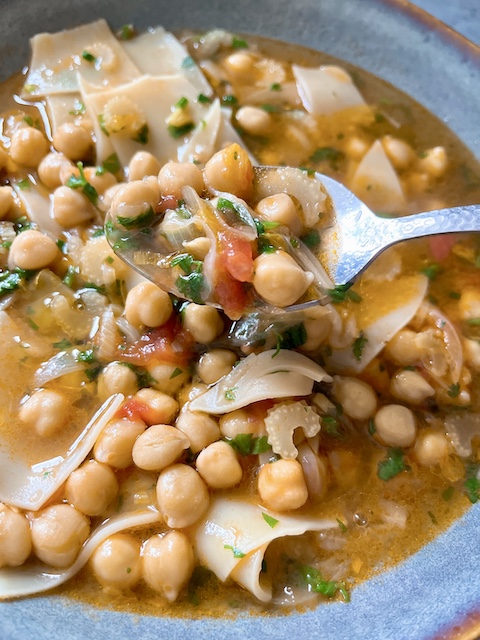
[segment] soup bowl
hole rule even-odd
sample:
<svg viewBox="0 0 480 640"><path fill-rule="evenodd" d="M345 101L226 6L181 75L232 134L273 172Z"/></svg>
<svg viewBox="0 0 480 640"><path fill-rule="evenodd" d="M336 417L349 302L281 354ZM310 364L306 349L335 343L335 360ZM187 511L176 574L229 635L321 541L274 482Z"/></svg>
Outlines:
<svg viewBox="0 0 480 640"><path fill-rule="evenodd" d="M0 80L5 79L29 62L29 37L41 31L55 31L105 17L114 29L131 22L140 30L157 23L173 31L186 28L201 31L217 27L240 33L255 34L283 40L320 50L366 69L411 95L448 125L473 153L480 157L480 50L418 9L400 0L345 0L340 4L334 0L261 0L239 0L231 4L216 0L185 0L181 3L170 3L163 0L145 0L134 5L123 0L71 0L67 6L60 0L2 0L0 27ZM268 617L255 617L238 611L226 619L189 619L132 615L121 611L96 609L56 594L1 603L0 636L6 640L66 638L70 640L112 638L124 640L133 636L148 640L156 638L189 638L193 640L209 638L286 638L294 635L301 640L319 635L326 639L355 638L475 638L480 625L480 579L477 568L480 563L480 506L474 505L459 521L420 551L396 567L369 580L354 589L351 603L330 602L311 611Z"/></svg>

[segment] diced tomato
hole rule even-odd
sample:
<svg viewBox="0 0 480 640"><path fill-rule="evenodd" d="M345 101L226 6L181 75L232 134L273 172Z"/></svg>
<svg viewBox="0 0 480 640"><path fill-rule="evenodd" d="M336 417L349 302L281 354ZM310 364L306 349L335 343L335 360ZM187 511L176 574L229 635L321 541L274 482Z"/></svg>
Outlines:
<svg viewBox="0 0 480 640"><path fill-rule="evenodd" d="M217 258L216 279L214 290L214 295L217 301L221 306L228 317L234 320L240 318L248 304L249 296L243 283L233 278L227 270L220 263L221 258Z"/></svg>
<svg viewBox="0 0 480 640"><path fill-rule="evenodd" d="M220 254L223 258L225 267L231 276L235 279L241 282L252 282L254 273L252 247L250 242L235 235L226 232L218 233L218 238L220 246Z"/></svg>
<svg viewBox="0 0 480 640"><path fill-rule="evenodd" d="M138 365L145 366L154 362L165 362L176 366L183 367L187 366L192 354L193 339L188 332L183 329L180 321L177 316L173 315L165 325L149 331L142 335L140 339L127 350L120 354L120 359L126 361L131 362Z"/></svg>
<svg viewBox="0 0 480 640"><path fill-rule="evenodd" d="M446 259L449 255L453 246L454 246L458 239L458 234L445 234L443 235L432 236L429 240L429 244L432 255L435 261L441 262Z"/></svg>
<svg viewBox="0 0 480 640"><path fill-rule="evenodd" d="M156 207L156 213L163 213L168 210L172 210L178 208L178 201L176 197L172 196L163 196Z"/></svg>
<svg viewBox="0 0 480 640"><path fill-rule="evenodd" d="M121 418L125 417L133 420L140 419L146 421L146 417L150 411L150 407L144 403L134 398L130 398L130 399L126 401L118 411L117 413L117 417Z"/></svg>

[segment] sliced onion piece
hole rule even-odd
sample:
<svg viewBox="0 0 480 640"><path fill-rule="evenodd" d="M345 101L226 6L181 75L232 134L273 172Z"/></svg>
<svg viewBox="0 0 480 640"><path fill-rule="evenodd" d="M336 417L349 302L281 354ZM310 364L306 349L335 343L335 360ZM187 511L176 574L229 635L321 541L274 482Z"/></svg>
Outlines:
<svg viewBox="0 0 480 640"><path fill-rule="evenodd" d="M0 448L0 466L2 470L0 477L0 501L18 508L35 511L41 508L61 486L72 472L81 464L88 454L105 425L112 419L123 402L124 398L123 394L117 394L107 399L65 453L54 458L42 461L30 466L26 463L17 459L12 459L8 451Z"/></svg>
<svg viewBox="0 0 480 640"><path fill-rule="evenodd" d="M35 385L41 387L51 381L75 372L84 370L85 366L82 362L79 362L77 357L79 353L79 349L73 348L73 349L62 351L54 355L40 366L35 373Z"/></svg>
<svg viewBox="0 0 480 640"><path fill-rule="evenodd" d="M284 398L308 395L312 391L314 381L322 381L331 382L332 378L317 364L305 356L296 352L288 350L268 350L258 354L251 354L237 365L232 371L210 387L206 392L192 400L189 404L189 411L201 411L213 414L223 414L243 407L254 402L275 398Z"/></svg>
<svg viewBox="0 0 480 640"><path fill-rule="evenodd" d="M472 454L472 442L473 438L480 435L480 414L462 413L448 415L445 421L445 427L448 438L449 437L456 452L461 457L466 458Z"/></svg>
<svg viewBox="0 0 480 640"><path fill-rule="evenodd" d="M159 512L152 506L129 513L123 513L109 519L100 525L87 540L76 560L69 568L62 570L52 569L41 563L30 564L19 567L5 567L0 570L0 600L23 597L48 591L64 583L77 574L86 564L97 547L110 536L126 529L152 524L159 520Z"/></svg>

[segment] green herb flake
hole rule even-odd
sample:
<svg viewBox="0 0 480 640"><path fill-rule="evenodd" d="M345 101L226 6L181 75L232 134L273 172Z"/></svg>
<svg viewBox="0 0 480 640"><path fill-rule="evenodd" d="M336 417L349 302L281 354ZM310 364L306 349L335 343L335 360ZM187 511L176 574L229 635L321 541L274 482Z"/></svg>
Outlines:
<svg viewBox="0 0 480 640"><path fill-rule="evenodd" d="M96 190L87 180L84 173L83 163L78 161L77 165L80 175L78 176L72 175L67 181L65 185L73 189L80 189L83 193L93 205L96 205L98 201L98 194Z"/></svg>
<svg viewBox="0 0 480 640"><path fill-rule="evenodd" d="M133 138L132 136L132 140L142 145L144 145L148 144L149 138L149 128L148 124L145 123L139 130Z"/></svg>
<svg viewBox="0 0 480 640"><path fill-rule="evenodd" d="M170 380L175 378L184 373L183 369L176 367L173 371L169 378Z"/></svg>
<svg viewBox="0 0 480 640"><path fill-rule="evenodd" d="M461 298L461 293L456 291L452 291L448 293L449 297L453 299L458 300Z"/></svg>
<svg viewBox="0 0 480 640"><path fill-rule="evenodd" d="M248 48L249 46L247 42L243 39L233 36L232 38L232 42L231 47L234 49L241 49Z"/></svg>
<svg viewBox="0 0 480 640"><path fill-rule="evenodd" d="M309 167L301 166L300 165L299 169L304 172L307 173L308 176L311 177L315 176L315 170Z"/></svg>
<svg viewBox="0 0 480 640"><path fill-rule="evenodd" d="M348 529L344 522L342 521L338 518L336 518L336 520L342 533L346 533Z"/></svg>
<svg viewBox="0 0 480 640"><path fill-rule="evenodd" d="M185 96L183 96L175 103L174 108L177 109L183 110L186 108L187 108L189 101Z"/></svg>
<svg viewBox="0 0 480 640"><path fill-rule="evenodd" d="M67 268L67 269L66 273L63 279L63 283L67 286L71 288L72 288L75 276L79 271L78 267L71 265Z"/></svg>
<svg viewBox="0 0 480 640"><path fill-rule="evenodd" d="M229 388L231 389L227 389L224 394L225 399L229 401L234 401L236 398L236 392L235 388Z"/></svg>
<svg viewBox="0 0 480 640"><path fill-rule="evenodd" d="M282 88L280 83L276 82L277 83L272 83L270 86L270 90L273 91L281 91Z"/></svg>
<svg viewBox="0 0 480 640"><path fill-rule="evenodd" d="M262 512L262 516L266 523L272 528L274 528L278 523L280 521L264 512Z"/></svg>
<svg viewBox="0 0 480 640"><path fill-rule="evenodd" d="M82 115L86 112L86 107L84 103L77 99L75 99L73 107L73 110L69 111L69 114L72 115L77 116Z"/></svg>
<svg viewBox="0 0 480 640"><path fill-rule="evenodd" d="M261 109L268 113L276 113L280 111L281 110L279 106L278 105L266 103L261 105Z"/></svg>
<svg viewBox="0 0 480 640"><path fill-rule="evenodd" d="M102 164L102 168L106 171L110 173L115 174L119 172L122 167L118 156L116 153L112 153Z"/></svg>
<svg viewBox="0 0 480 640"><path fill-rule="evenodd" d="M268 436L254 437L249 433L244 434L238 434L233 438L227 438L225 439L228 444L243 457L250 455L258 455L267 451L271 448L268 442Z"/></svg>
<svg viewBox="0 0 480 640"><path fill-rule="evenodd" d="M338 164L344 160L345 156L343 152L339 150L332 147L321 147L316 149L310 157L308 161L315 163L320 163L324 162L329 164L334 170L338 169Z"/></svg>
<svg viewBox="0 0 480 640"><path fill-rule="evenodd" d="M200 93L197 97L197 101L203 104L210 104L212 100L211 99L211 98L202 93Z"/></svg>
<svg viewBox="0 0 480 640"><path fill-rule="evenodd" d="M105 124L105 121L104 116L101 112L98 116L98 121L100 128L104 134L108 137L110 136L110 133Z"/></svg>
<svg viewBox="0 0 480 640"><path fill-rule="evenodd" d="M432 263L428 265L421 269L421 273L427 276L427 277L431 281L436 279L439 274L442 270L441 266L436 263Z"/></svg>
<svg viewBox="0 0 480 640"><path fill-rule="evenodd" d="M455 490L453 486L452 485L450 486L442 492L442 499L447 502L449 502L453 496Z"/></svg>
<svg viewBox="0 0 480 640"><path fill-rule="evenodd" d="M238 103L238 99L233 95L229 94L224 94L221 98L222 103L229 106L233 106L237 104Z"/></svg>
<svg viewBox="0 0 480 640"><path fill-rule="evenodd" d="M341 594L345 602L350 602L350 597L349 592L343 583L332 581L327 581L323 579L321 573L316 569L312 567L301 565L300 568L300 574L307 586L314 592L322 594L329 598L336 596L338 592Z"/></svg>
<svg viewBox="0 0 480 640"><path fill-rule="evenodd" d="M153 220L155 216L153 209L150 206L147 210L134 217L130 218L129 217L117 216L117 220L120 225L127 229L135 229L145 227L150 224Z"/></svg>
<svg viewBox="0 0 480 640"><path fill-rule="evenodd" d="M322 424L326 433L331 437L339 439L344 439L346 434L341 430L339 421L337 417L329 415L323 415L321 418Z"/></svg>
<svg viewBox="0 0 480 640"><path fill-rule="evenodd" d="M126 572L127 574L131 573L132 569L129 567L126 568Z"/></svg>
<svg viewBox="0 0 480 640"><path fill-rule="evenodd" d="M81 362L90 364L96 361L96 360L93 349L88 349L84 351L78 351L75 358L77 362Z"/></svg>
<svg viewBox="0 0 480 640"><path fill-rule="evenodd" d="M186 135L194 129L195 125L193 122L189 122L181 126L169 125L168 128L168 132L173 139L177 139Z"/></svg>
<svg viewBox="0 0 480 640"><path fill-rule="evenodd" d="M32 127L34 126L34 122L32 117L28 115L26 115L25 117L24 115L23 121L25 121L28 125Z"/></svg>
<svg viewBox="0 0 480 640"><path fill-rule="evenodd" d="M412 468L409 465L405 464L403 450L396 448L390 448L388 451L387 458L384 460L379 462L378 465L377 474L380 479L387 481L396 476L403 471L408 471Z"/></svg>
<svg viewBox="0 0 480 640"><path fill-rule="evenodd" d="M480 326L480 318L474 318L467 320L467 324L471 326Z"/></svg>
<svg viewBox="0 0 480 640"><path fill-rule="evenodd" d="M54 348L63 350L68 348L72 346L72 344L68 339L64 338L61 341L53 343L53 345L52 345Z"/></svg>
<svg viewBox="0 0 480 640"><path fill-rule="evenodd" d="M280 349L293 350L305 344L307 340L307 332L304 323L301 322L287 329L277 336L277 352L271 356L275 357Z"/></svg>
<svg viewBox="0 0 480 640"><path fill-rule="evenodd" d="M21 191L22 189L22 191L30 189L31 185L30 179L26 178L21 180L17 183L17 185Z"/></svg>
<svg viewBox="0 0 480 640"><path fill-rule="evenodd" d="M479 501L480 497L480 481L478 477L479 466L475 464L468 464L466 471L466 479L464 482L464 488L467 496L470 502L474 504Z"/></svg>
<svg viewBox="0 0 480 640"><path fill-rule="evenodd" d="M38 331L39 327L31 318L28 318L28 323L31 328L36 331Z"/></svg>
<svg viewBox="0 0 480 640"><path fill-rule="evenodd" d="M458 396L460 392L460 384L458 383L454 383L449 386L447 393L449 397L453 399L454 398L458 397Z"/></svg>
<svg viewBox="0 0 480 640"><path fill-rule="evenodd" d="M233 553L234 558L241 558L245 557L246 554L244 553L240 550L230 545L224 545L224 548L227 549L231 550Z"/></svg>
<svg viewBox="0 0 480 640"><path fill-rule="evenodd" d="M429 516L433 524L437 525L438 523L438 522L433 512L429 510L427 513Z"/></svg>
<svg viewBox="0 0 480 640"><path fill-rule="evenodd" d="M96 62L97 58L91 53L85 50L84 50L81 55L84 60L91 63Z"/></svg>
<svg viewBox="0 0 480 640"><path fill-rule="evenodd" d="M320 245L321 239L318 230L314 229L310 229L309 231L301 236L300 239L308 248L312 249L316 249Z"/></svg>
<svg viewBox="0 0 480 640"><path fill-rule="evenodd" d="M361 361L363 352L368 340L364 335L362 330L359 335L354 342L352 349L354 356L357 361Z"/></svg>
<svg viewBox="0 0 480 640"><path fill-rule="evenodd" d="M125 41L131 40L136 34L134 26L131 24L124 24L117 33L117 36L120 40Z"/></svg>
<svg viewBox="0 0 480 640"><path fill-rule="evenodd" d="M258 455L267 451L271 448L271 447L268 441L268 436L262 436L258 437L253 437L251 445L251 455Z"/></svg>
<svg viewBox="0 0 480 640"><path fill-rule="evenodd" d="M37 271L27 271L16 267L13 271L7 270L0 272L0 297L10 293L18 289L24 285L26 281L30 279Z"/></svg>
<svg viewBox="0 0 480 640"><path fill-rule="evenodd" d="M369 422L368 423L368 432L372 437L376 432L376 426L373 418L370 418Z"/></svg>
<svg viewBox="0 0 480 640"><path fill-rule="evenodd" d="M327 294L331 297L333 303L339 303L347 301L351 301L358 304L362 299L360 295L354 291L350 290L354 283L348 283L343 285L339 285L332 289L327 290Z"/></svg>

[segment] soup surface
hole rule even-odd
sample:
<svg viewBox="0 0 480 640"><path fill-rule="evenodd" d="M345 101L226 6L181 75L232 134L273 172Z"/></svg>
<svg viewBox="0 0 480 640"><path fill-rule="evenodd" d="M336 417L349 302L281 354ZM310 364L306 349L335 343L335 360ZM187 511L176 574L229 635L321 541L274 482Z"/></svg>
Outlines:
<svg viewBox="0 0 480 640"><path fill-rule="evenodd" d="M35 37L29 71L3 85L0 139L0 324L4 361L0 371L0 598L26 596L62 583L61 591L96 604L150 614L234 615L240 608L272 613L336 598L348 601L355 584L407 557L438 534L479 498L480 240L478 235L439 236L394 247L380 256L352 287L334 287L324 272L304 260L319 252L330 209L315 172L341 180L379 214L395 216L480 201L480 170L472 156L439 121L393 87L325 55L259 38L246 38L221 31L175 37L158 27L138 36L129 25L114 36L103 21L65 33ZM287 307L317 296L325 303L300 312ZM131 268L131 264L176 295L168 294ZM258 165L279 167L266 173Z"/></svg>

